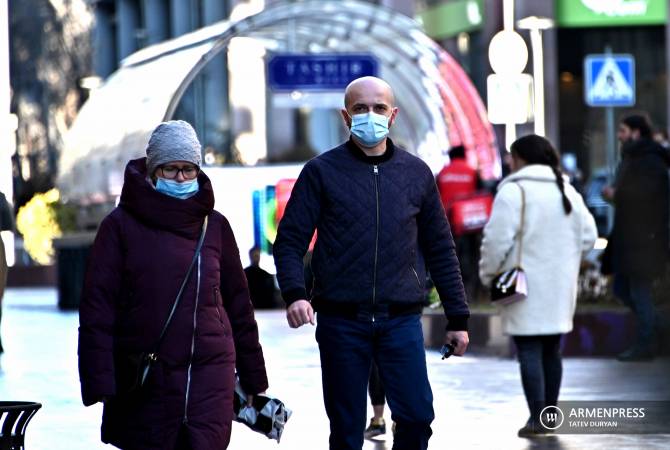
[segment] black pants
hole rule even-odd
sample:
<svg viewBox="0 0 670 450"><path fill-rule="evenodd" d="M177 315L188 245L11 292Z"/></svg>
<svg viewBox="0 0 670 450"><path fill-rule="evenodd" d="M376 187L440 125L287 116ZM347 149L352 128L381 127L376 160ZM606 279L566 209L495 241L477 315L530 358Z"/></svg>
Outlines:
<svg viewBox="0 0 670 450"><path fill-rule="evenodd" d="M380 377L378 368L374 360L371 366L368 388L371 404L374 406L385 406L385 393L382 382Z"/></svg>
<svg viewBox="0 0 670 450"><path fill-rule="evenodd" d="M513 336L517 349L523 388L529 409L532 421L539 424L539 417L542 410L545 406L553 406L557 404L562 375L562 364L560 352L560 334L554 335L518 336Z"/></svg>

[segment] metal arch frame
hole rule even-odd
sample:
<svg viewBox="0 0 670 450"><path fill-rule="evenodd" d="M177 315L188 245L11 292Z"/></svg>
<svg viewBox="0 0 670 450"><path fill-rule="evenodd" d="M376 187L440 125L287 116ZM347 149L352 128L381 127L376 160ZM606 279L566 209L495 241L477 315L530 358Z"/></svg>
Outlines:
<svg viewBox="0 0 670 450"><path fill-rule="evenodd" d="M293 25L293 33L300 35L311 34L309 24L326 22L330 27L323 39L326 48L331 37L348 42L356 31L362 31L361 36L372 34L375 38L366 38L386 48L400 59L411 62L408 67L418 67L418 75L429 78L435 83L442 99L442 105L425 104L425 119L432 125L428 128L437 131L434 136L443 155L452 143L464 144L471 154L479 153L472 159L476 162L480 154L489 152L489 169L483 174L486 179L500 177L500 163L496 156L495 136L485 117L486 111L474 88L463 71L446 52L426 36L413 20L391 9L351 0L338 2L311 1L276 5L236 23L231 23L215 37L216 44L196 63L175 92L164 115L164 120L170 119L174 114L179 101L189 86L211 59L226 49L233 37L251 37L285 24ZM395 88L409 87L411 95L399 98L411 99L430 98L429 92L424 88L423 92L403 73L388 75L402 80ZM373 31L380 27L386 27L392 34L405 38L393 44L381 34ZM410 126L407 131L418 149L423 141L414 127ZM457 90L447 82L446 77L459 84ZM311 41L303 45L309 54ZM394 62L388 59L385 64L393 68ZM277 31L286 40L290 39L281 31ZM470 124L471 118L481 123ZM438 166L433 163L433 170L439 170ZM442 120L437 122L434 118L442 116ZM352 22L351 15L356 17Z"/></svg>
<svg viewBox="0 0 670 450"><path fill-rule="evenodd" d="M236 23L230 23L229 27L216 38L216 42L212 49L203 56L183 80L171 100L164 117L165 121L173 115L180 100L187 88L208 62L222 51L226 49L231 39L235 37L253 37L253 32L279 25L289 21L298 21L302 22L317 19L323 19L323 13L330 11L335 3L318 0L272 6L257 14L246 18ZM418 29L417 24L407 17L390 9L378 6L374 10L370 4L347 0L341 2L337 2L338 6L348 7L354 14L359 15L368 7L370 15L367 19L368 28L372 28L378 20L378 11L387 11L390 18L399 21L405 21L408 26ZM384 25L389 25L400 33L411 39L409 34L392 21ZM308 14L301 13L297 18L294 10L298 8L311 8L316 7ZM339 18L331 16L327 18L329 23L338 23ZM352 28L352 21L343 22Z"/></svg>
<svg viewBox="0 0 670 450"><path fill-rule="evenodd" d="M273 40L285 48L292 42L291 35L308 37L297 42L308 52L314 53L323 50L340 52L375 44L384 74L398 92L399 106L411 114L404 114L396 130L411 143L410 147L430 165L435 173L446 161L445 153L450 146L463 142L467 145L469 133L480 131L470 152L484 147L487 158L499 158L491 126L486 119L482 102L466 75L447 53L425 35L415 21L393 10L357 0L309 0L274 5L257 14L236 22L222 21L174 39L145 48L126 58L121 67L84 106L67 137L67 151L61 155L61 172L58 185L75 197L84 196L96 200L112 194L109 179L97 178L76 183L67 175L98 166L114 167L114 173L118 172L129 157L139 157L156 121L170 119L187 88L210 61L226 48L234 36ZM176 60L182 62L172 79L154 86L148 77L157 76L159 70L169 70ZM136 108L134 114L126 117L123 110L129 106ZM139 121L133 121L138 111L148 111ZM115 119L108 128L105 121ZM147 100L147 109L141 105ZM485 160L475 157L476 162Z"/></svg>

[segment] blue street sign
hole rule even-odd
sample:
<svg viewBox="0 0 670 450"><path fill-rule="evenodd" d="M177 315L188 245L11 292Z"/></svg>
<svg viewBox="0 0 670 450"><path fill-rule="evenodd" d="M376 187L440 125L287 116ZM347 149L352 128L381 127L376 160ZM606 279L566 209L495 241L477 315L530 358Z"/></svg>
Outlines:
<svg viewBox="0 0 670 450"><path fill-rule="evenodd" d="M585 70L585 101L589 106L600 107L618 107L635 105L635 63L632 55L618 54L586 55L584 64Z"/></svg>
<svg viewBox="0 0 670 450"><path fill-rule="evenodd" d="M378 61L370 54L355 54L341 53L339 54L281 54L275 55L268 61L268 84L272 90L277 91L309 90L314 91L341 91L354 79L364 76L378 76Z"/></svg>

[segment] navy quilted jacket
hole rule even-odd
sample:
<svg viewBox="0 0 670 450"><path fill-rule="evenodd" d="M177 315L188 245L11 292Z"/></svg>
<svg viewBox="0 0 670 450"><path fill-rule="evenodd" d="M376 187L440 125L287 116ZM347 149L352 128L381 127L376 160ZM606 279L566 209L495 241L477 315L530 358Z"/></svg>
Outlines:
<svg viewBox="0 0 670 450"><path fill-rule="evenodd" d="M356 306L419 307L423 304L427 267L436 286L449 320L448 329L465 331L469 314L452 236L431 171L422 160L393 145L389 138L385 154L377 157L366 156L351 140L309 161L303 169L294 187L278 230L278 234L273 250L283 297L287 304L306 297L303 258L315 229L318 233L311 264L314 278L310 299L316 311L346 309Z"/></svg>

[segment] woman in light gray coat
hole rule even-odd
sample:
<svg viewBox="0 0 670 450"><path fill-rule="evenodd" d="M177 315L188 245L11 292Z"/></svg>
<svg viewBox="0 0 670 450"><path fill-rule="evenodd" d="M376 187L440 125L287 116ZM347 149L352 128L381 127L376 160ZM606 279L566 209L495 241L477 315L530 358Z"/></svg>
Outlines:
<svg viewBox="0 0 670 450"><path fill-rule="evenodd" d="M521 265L527 275L528 287L528 299L501 307L504 333L512 336L517 347L523 388L531 415L525 426L519 430L519 436L531 436L547 431L539 426L539 414L545 407L557 403L562 373L560 342L562 334L572 331L577 292L577 281L581 258L593 245L597 236L595 221L587 209L580 194L565 180L559 170L559 160L557 152L546 139L536 135L529 135L516 140L511 147L513 173L501 182L494 203L490 220L484 230L481 250L480 279L488 286L496 275L516 266L521 238ZM519 236L522 218L522 193L526 199L523 214L523 235Z"/></svg>

